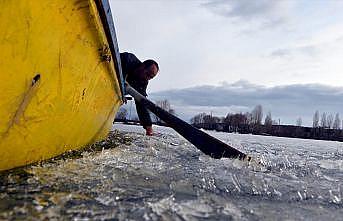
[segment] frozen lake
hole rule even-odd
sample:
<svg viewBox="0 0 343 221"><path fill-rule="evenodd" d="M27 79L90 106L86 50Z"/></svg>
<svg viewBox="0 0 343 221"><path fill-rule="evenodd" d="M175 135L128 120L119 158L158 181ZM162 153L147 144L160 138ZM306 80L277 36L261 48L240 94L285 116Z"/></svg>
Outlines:
<svg viewBox="0 0 343 221"><path fill-rule="evenodd" d="M154 126L157 136L147 137L141 127L119 124L114 124L111 138L94 146L95 151L85 151L79 156L65 157L5 173L0 174L0 220L45 220L106 220L110 219L119 220L343 220L343 143L328 141L322 141L210 132L210 134L263 162L266 166L259 166L231 159L216 160L205 155L171 129L163 127Z"/></svg>

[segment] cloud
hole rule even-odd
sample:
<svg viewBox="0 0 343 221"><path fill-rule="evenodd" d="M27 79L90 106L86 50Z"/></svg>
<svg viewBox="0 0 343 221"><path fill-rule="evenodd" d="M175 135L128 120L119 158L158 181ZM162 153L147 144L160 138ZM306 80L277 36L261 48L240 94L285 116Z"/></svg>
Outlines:
<svg viewBox="0 0 343 221"><path fill-rule="evenodd" d="M292 53L293 52L289 49L277 49L273 51L270 54L271 57L289 57Z"/></svg>
<svg viewBox="0 0 343 221"><path fill-rule="evenodd" d="M246 81L239 81L231 84L227 83L223 83L219 86L212 86L206 85L183 89L157 92L151 94L150 98L157 100L168 99L180 117L186 120L198 113L205 112L224 116L229 112L243 112L250 111L258 104L262 105L266 114L270 110L275 118L280 118L282 123L293 124L298 117L302 117L304 124L311 125L313 115L316 110L329 113L338 113L342 111L343 97L343 88L317 84L296 84L283 86L265 87L260 85L252 84Z"/></svg>
<svg viewBox="0 0 343 221"><path fill-rule="evenodd" d="M294 58L297 56L312 57L320 57L322 61L329 55L337 54L342 52L343 34L342 30L343 26L342 24L335 24L333 25L329 25L320 29L316 30L307 36L292 42L289 42L289 44L283 47L277 48L270 52L270 57L287 58Z"/></svg>
<svg viewBox="0 0 343 221"><path fill-rule="evenodd" d="M290 1L279 1L261 0L257 1L245 0L210 0L202 5L214 13L228 18L235 19L242 21L256 22L260 23L265 26L274 26L280 24L286 23L290 16L289 14L291 7L294 3Z"/></svg>
<svg viewBox="0 0 343 221"><path fill-rule="evenodd" d="M313 45L306 45L304 46L293 47L287 48L280 48L273 51L270 54L271 57L288 58L300 55L308 57L313 57L317 55L319 55L320 48Z"/></svg>

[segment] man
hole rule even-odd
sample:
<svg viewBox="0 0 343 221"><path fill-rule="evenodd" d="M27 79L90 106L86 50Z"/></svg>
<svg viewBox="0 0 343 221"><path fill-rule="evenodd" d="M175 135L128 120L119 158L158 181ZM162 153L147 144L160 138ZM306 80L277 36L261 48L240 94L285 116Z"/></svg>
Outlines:
<svg viewBox="0 0 343 221"><path fill-rule="evenodd" d="M125 52L120 54L121 64L124 78L134 89L144 96L147 96L146 90L148 85L149 80L150 80L156 76L159 70L158 64L153 60L149 59L142 62L132 53ZM140 122L143 127L146 131L146 135L150 136L154 135L153 134L152 124L150 115L148 111L145 107L141 105L135 100L136 108Z"/></svg>

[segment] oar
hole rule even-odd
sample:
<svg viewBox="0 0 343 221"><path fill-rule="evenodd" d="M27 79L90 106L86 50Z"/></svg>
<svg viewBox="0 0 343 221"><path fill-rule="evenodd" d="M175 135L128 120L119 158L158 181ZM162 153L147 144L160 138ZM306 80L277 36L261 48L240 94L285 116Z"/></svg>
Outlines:
<svg viewBox="0 0 343 221"><path fill-rule="evenodd" d="M223 157L228 158L237 158L241 160L246 160L250 161L251 157L248 156L244 153L228 145L221 141L198 129L189 124L159 107L149 100L143 96L133 88L126 82L126 92L132 96L135 100L143 105L171 127L181 135L204 153L214 158L218 159Z"/></svg>

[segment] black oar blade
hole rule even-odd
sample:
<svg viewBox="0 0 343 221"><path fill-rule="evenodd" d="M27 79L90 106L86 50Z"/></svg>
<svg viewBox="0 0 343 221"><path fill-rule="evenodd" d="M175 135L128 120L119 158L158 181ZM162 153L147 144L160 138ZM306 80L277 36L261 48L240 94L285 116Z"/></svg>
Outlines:
<svg viewBox="0 0 343 221"><path fill-rule="evenodd" d="M230 158L238 158L242 160L246 159L249 160L251 159L247 155L217 139L202 131L196 128L175 116L169 113L156 105L137 92L137 91L127 84L126 85L126 89L127 93L134 97L136 101L142 104L176 131L186 139L194 145L204 153L214 158L218 159L223 157Z"/></svg>

